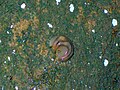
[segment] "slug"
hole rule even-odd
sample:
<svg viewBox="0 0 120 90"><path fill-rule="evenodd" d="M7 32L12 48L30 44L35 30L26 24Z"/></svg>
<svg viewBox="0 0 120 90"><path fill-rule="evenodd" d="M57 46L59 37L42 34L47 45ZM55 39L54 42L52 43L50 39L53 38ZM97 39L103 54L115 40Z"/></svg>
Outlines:
<svg viewBox="0 0 120 90"><path fill-rule="evenodd" d="M51 46L54 52L55 52L56 58L57 59L60 61L66 61L71 58L71 57L73 54L73 50L74 48L72 42L69 40L71 39L69 39L65 36L57 36L53 37L50 41L50 48Z"/></svg>

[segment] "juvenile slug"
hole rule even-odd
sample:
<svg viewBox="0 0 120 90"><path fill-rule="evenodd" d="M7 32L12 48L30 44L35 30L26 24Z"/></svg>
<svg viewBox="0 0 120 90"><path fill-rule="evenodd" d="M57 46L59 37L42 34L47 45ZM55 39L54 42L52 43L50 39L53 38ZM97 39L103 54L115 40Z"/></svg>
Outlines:
<svg viewBox="0 0 120 90"><path fill-rule="evenodd" d="M50 40L50 48L51 46L54 52L55 52L56 58L60 61L67 61L73 54L73 50L74 48L72 42L70 41L71 40L64 36L56 36L54 37Z"/></svg>

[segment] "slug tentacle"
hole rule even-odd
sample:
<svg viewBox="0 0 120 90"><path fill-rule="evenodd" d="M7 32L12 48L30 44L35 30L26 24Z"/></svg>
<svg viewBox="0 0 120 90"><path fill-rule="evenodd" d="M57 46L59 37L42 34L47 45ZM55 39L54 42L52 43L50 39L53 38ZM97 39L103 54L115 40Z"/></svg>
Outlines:
<svg viewBox="0 0 120 90"><path fill-rule="evenodd" d="M72 43L67 37L63 36L57 36L53 37L50 41L50 48L51 46L56 55L56 58L61 61L67 61L73 54L73 50L74 48Z"/></svg>

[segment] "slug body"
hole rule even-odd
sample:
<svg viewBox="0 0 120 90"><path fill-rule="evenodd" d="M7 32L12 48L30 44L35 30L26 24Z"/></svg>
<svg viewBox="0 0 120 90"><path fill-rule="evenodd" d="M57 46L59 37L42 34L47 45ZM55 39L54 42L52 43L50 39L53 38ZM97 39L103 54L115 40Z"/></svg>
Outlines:
<svg viewBox="0 0 120 90"><path fill-rule="evenodd" d="M67 37L63 36L57 36L53 37L50 41L50 48L51 46L56 55L56 58L60 61L67 61L73 54L73 44L72 43Z"/></svg>

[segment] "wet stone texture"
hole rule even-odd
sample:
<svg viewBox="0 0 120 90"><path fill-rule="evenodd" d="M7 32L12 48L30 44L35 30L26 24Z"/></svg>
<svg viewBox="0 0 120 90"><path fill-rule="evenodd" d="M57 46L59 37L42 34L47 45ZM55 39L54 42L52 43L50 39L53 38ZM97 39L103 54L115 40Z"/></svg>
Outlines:
<svg viewBox="0 0 120 90"><path fill-rule="evenodd" d="M0 0L0 90L119 90L120 88L120 24L120 0L100 0L96 1L92 0ZM60 62L55 59L56 58L55 54L49 46L50 39L55 36L64 35L69 38L72 42L74 46L74 55L70 59L65 62Z"/></svg>

